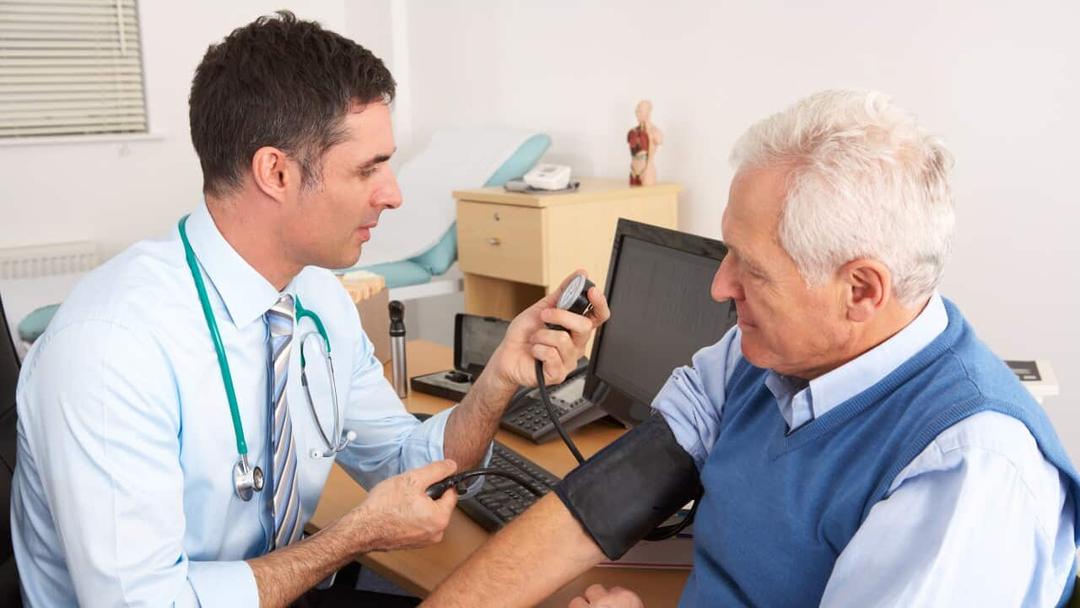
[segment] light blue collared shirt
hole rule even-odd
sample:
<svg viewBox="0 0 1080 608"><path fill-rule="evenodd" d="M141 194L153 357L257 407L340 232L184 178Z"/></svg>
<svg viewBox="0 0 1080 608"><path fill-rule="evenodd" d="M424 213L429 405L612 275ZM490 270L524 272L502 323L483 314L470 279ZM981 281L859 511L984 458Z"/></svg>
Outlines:
<svg viewBox="0 0 1080 608"><path fill-rule="evenodd" d="M269 487L246 503L235 495L231 471L239 456L219 367L177 231L169 240L139 243L96 270L77 286L24 361L18 387L18 464L13 484L12 533L24 596L32 606L149 604L187 606L255 606L259 599L252 572L244 560L265 553L274 528ZM443 458L443 435L449 410L420 423L407 412L386 379L359 322L355 306L331 272L309 266L284 289L321 317L330 338L343 427L357 436L336 459L366 488L391 475ZM204 204L187 221L188 236L199 261L230 365L251 462L269 470L268 332L264 315L281 294L239 256L218 231ZM299 339L315 327L304 318L295 329L286 390L295 440L303 522L313 513L334 459L311 454L326 449L300 385ZM306 349L313 402L328 436L333 426L329 378L313 338Z"/></svg>
<svg viewBox="0 0 1080 608"><path fill-rule="evenodd" d="M1073 571L1075 552L1073 512L1060 473L1045 459L1024 423L996 412L983 412L968 418L945 430L895 478L886 499L876 504L836 562L822 599L821 606L1054 606ZM791 431L799 428L877 383L935 339L949 322L941 297L935 294L917 317L893 337L846 364L808 382L770 372L765 381ZM652 405L665 416L678 442L702 468L717 437L727 384L741 355L741 333L735 327L718 343L696 353L691 367L677 368Z"/></svg>

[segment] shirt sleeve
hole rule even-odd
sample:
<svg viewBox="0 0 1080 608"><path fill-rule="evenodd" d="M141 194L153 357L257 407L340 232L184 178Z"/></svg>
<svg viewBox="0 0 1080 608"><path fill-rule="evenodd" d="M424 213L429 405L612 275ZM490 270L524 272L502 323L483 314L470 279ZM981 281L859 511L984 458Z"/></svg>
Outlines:
<svg viewBox="0 0 1080 608"><path fill-rule="evenodd" d="M383 479L444 458L444 432L452 407L421 422L407 411L391 385L384 376L382 363L375 357L372 343L365 333L361 331L356 347L344 428L355 432L356 436L337 457L337 462L364 487L369 489Z"/></svg>
<svg viewBox="0 0 1080 608"><path fill-rule="evenodd" d="M1057 606L1068 578L1072 576L1075 556L1073 508L1057 469L1043 458L1031 434L1019 421L994 412L984 412L968 418L945 431L899 474L888 497L876 504L836 562L820 605L828 607L865 606Z"/></svg>
<svg viewBox="0 0 1080 608"><path fill-rule="evenodd" d="M691 365L675 369L653 401L652 408L663 415L677 441L694 459L698 469L702 468L719 433L720 420L726 397L726 386L741 355L739 329L733 326L718 343L700 350L693 356Z"/></svg>
<svg viewBox="0 0 1080 608"><path fill-rule="evenodd" d="M180 424L178 398L170 364L158 345L144 332L136 332L108 321L87 321L51 332L23 381L29 385L20 402L20 421L47 500L80 606L171 604L177 606L256 605L259 597L252 572L246 562L191 562L184 550L183 470L180 465Z"/></svg>

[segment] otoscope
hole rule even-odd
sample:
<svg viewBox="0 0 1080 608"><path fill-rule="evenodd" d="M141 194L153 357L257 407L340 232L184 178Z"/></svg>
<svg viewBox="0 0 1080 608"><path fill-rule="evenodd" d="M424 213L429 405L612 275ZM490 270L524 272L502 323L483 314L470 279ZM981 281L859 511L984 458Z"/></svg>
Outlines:
<svg viewBox="0 0 1080 608"><path fill-rule="evenodd" d="M390 328L392 379L393 386L399 398L405 398L408 394L407 367L406 359L405 338L406 332L404 322L404 306L400 301L394 300L389 303Z"/></svg>

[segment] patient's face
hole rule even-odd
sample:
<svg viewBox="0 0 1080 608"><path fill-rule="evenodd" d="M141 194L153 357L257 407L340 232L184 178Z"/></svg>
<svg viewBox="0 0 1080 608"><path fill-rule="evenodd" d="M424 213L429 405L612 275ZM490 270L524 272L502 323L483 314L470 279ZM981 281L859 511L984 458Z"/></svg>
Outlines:
<svg viewBox="0 0 1080 608"><path fill-rule="evenodd" d="M849 332L839 283L831 280L819 286L809 287L792 259L779 243L777 229L784 199L786 169L739 170L733 181L722 222L723 239L730 249L712 283L712 296L718 300L733 299L738 312L743 354L752 364L788 375L811 379L833 367L840 346Z"/></svg>
<svg viewBox="0 0 1080 608"><path fill-rule="evenodd" d="M318 183L305 185L295 193L296 204L290 206L290 216L285 224L290 236L284 241L296 250L288 254L304 264L332 268L350 267L358 260L363 244L370 240L382 212L400 206L401 196L395 176L387 161L395 150L389 109L386 104L376 102L348 113L344 120L346 139L326 150L321 160L321 178Z"/></svg>

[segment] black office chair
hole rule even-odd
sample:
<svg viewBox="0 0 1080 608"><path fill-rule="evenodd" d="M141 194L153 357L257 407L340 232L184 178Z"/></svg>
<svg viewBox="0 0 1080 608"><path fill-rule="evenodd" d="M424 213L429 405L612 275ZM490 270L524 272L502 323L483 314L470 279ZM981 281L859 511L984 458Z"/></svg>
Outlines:
<svg viewBox="0 0 1080 608"><path fill-rule="evenodd" d="M16 428L17 416L15 395L20 365L1 301L0 302L0 606L18 607L22 605L19 584L18 574L13 551L10 523L11 488L16 458Z"/></svg>

